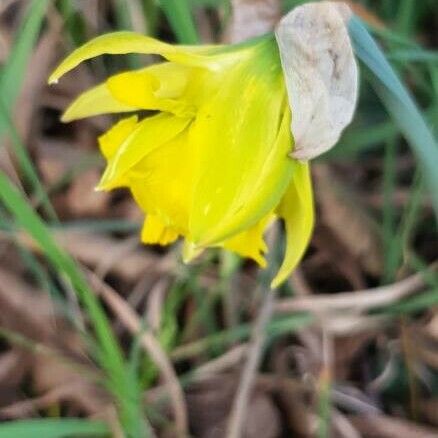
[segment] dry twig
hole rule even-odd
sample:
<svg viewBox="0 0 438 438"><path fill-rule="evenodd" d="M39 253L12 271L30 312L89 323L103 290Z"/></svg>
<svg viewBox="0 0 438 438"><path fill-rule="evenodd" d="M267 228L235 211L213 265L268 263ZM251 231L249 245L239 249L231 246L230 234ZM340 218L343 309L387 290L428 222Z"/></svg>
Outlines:
<svg viewBox="0 0 438 438"><path fill-rule="evenodd" d="M344 310L349 309L358 312L362 312L374 308L391 304L405 298L411 294L421 290L425 284L423 273L417 273L403 280L393 284L360 291L347 292L343 292L335 294L319 295L300 297L278 301L275 306L275 311L281 313L285 313L297 311L309 311L319 313ZM430 271L436 271L438 267L437 262L430 266Z"/></svg>
<svg viewBox="0 0 438 438"><path fill-rule="evenodd" d="M248 358L242 371L240 381L235 398L233 402L232 408L228 425L227 438L240 438L244 423L246 418L248 402L252 388L256 378L257 371L262 355L262 353L266 338L265 328L269 321L273 312L275 297L275 291L269 291L267 292L255 325L248 354Z"/></svg>

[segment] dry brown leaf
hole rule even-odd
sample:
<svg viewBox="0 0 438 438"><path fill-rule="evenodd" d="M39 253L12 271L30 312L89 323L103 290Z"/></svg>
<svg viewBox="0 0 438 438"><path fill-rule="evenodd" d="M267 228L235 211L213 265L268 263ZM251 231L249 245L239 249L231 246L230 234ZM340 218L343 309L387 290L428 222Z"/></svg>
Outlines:
<svg viewBox="0 0 438 438"><path fill-rule="evenodd" d="M40 104L41 96L47 85L47 78L56 56L56 47L62 27L61 21L50 19L48 29L43 35L39 41L31 57L26 71L26 75L15 107L14 116L14 121L21 138L26 145L31 137L32 129L35 125L36 115L40 108Z"/></svg>
<svg viewBox="0 0 438 438"><path fill-rule="evenodd" d="M315 313L338 312L342 315L348 310L352 311L349 316L354 317L358 317L360 312L364 312L371 309L380 307L394 303L410 295L424 290L426 285L422 273L417 273L395 283L359 291L341 292L334 294L322 294L278 300L275 305L275 311L280 312L311 311ZM438 264L434 263L429 268L431 273L435 272L438 268Z"/></svg>
<svg viewBox="0 0 438 438"><path fill-rule="evenodd" d="M82 263L88 266L93 267L99 266L101 262L119 248L125 242L107 236L71 230L56 231L53 234L59 244ZM174 272L175 260L165 257L161 257L150 252L146 252L136 248L129 253L123 253L123 259L113 265L110 272L129 282L135 281L142 277L147 271L152 276L158 276ZM20 241L28 247L35 251L39 251L38 247L31 238L24 234L20 235Z"/></svg>
<svg viewBox="0 0 438 438"><path fill-rule="evenodd" d="M221 375L192 385L187 392L190 421L194 436L201 438L221 438L226 436L227 421L230 407L236 388L237 381L235 376L229 375ZM263 437L272 438L279 436L281 429L281 422L279 412L266 392L257 390L249 401L247 418L243 426L242 437L253 438Z"/></svg>
<svg viewBox="0 0 438 438"><path fill-rule="evenodd" d="M163 349L160 343L149 330L143 330L143 325L139 316L121 296L94 274L88 271L88 278L96 294L100 295L105 302L120 321L129 331L134 336L139 335L139 343L146 351L157 366L163 379L166 383L170 400L173 408L175 424L179 436L187 436L188 432L187 407L183 392L175 371L169 357Z"/></svg>
<svg viewBox="0 0 438 438"><path fill-rule="evenodd" d="M6 382L10 385L15 385L22 378L23 374L22 370L26 368L24 355L17 349L13 349L4 353L0 357L0 382Z"/></svg>
<svg viewBox="0 0 438 438"><path fill-rule="evenodd" d="M438 430L418 425L412 422L399 418L381 415L370 415L368 416L350 416L348 417L352 423L364 438L392 438L396 437L403 438L436 438L438 435Z"/></svg>
<svg viewBox="0 0 438 438"><path fill-rule="evenodd" d="M367 286L364 269L359 260L351 254L350 250L335 232L328 226L322 222L316 225L312 241L312 245L316 250L321 263L317 267L313 259L313 266L307 266L310 272L317 271L319 276L313 275L309 278L309 283L314 284L314 288L321 292L327 292L338 291L340 287L356 289L363 289ZM341 286L346 281L349 285ZM319 286L323 284L323 291Z"/></svg>
<svg viewBox="0 0 438 438"><path fill-rule="evenodd" d="M2 310L0 313L0 325L10 330L16 331L39 341L45 341L50 339L52 333L53 315L53 305L46 295L39 291L34 287L30 287L19 278L11 273L0 268L0 307Z"/></svg>
<svg viewBox="0 0 438 438"><path fill-rule="evenodd" d="M96 187L100 179L100 174L99 170L95 168L81 174L78 178L74 179L66 197L67 208L70 210L72 215L76 217L88 217L103 216L107 211L110 198L109 193L101 192L97 192L92 188Z"/></svg>
<svg viewBox="0 0 438 438"><path fill-rule="evenodd" d="M8 57L9 56L10 44L7 32L3 29L0 29L0 63L4 63Z"/></svg>
<svg viewBox="0 0 438 438"><path fill-rule="evenodd" d="M0 269L0 326L10 331L21 335L35 344L33 351L25 348L16 347L18 351L22 351L21 364L27 364L26 370L31 375L34 391L42 397L35 400L22 401L2 409L1 416L10 418L25 416L49 402L69 401L83 413L94 414L103 410L109 405L109 400L95 383L94 371L83 360L79 362L78 357L84 358L84 353L82 341L77 333L73 332L56 312L49 297L10 273Z"/></svg>
<svg viewBox="0 0 438 438"><path fill-rule="evenodd" d="M433 398L429 399L425 399L420 401L419 404L419 408L422 414L426 418L429 423L437 427L438 427L438 399L436 398Z"/></svg>
<svg viewBox="0 0 438 438"><path fill-rule="evenodd" d="M324 164L313 165L313 172L316 196L321 211L320 218L349 250L350 254L360 262L366 272L378 276L382 269L382 259L381 242L376 228L365 210L361 205L359 200L337 176L329 166Z"/></svg>
<svg viewBox="0 0 438 438"><path fill-rule="evenodd" d="M49 395L50 403L44 407L47 407L56 402L66 402L88 415L95 415L107 409L111 404L111 400L108 394L94 382L92 377L94 372L83 365L76 368L73 363L63 363L62 358L44 355L35 356L35 361L33 371L33 381L35 390L39 394ZM88 375L83 371L87 369ZM96 381L98 376L93 376Z"/></svg>

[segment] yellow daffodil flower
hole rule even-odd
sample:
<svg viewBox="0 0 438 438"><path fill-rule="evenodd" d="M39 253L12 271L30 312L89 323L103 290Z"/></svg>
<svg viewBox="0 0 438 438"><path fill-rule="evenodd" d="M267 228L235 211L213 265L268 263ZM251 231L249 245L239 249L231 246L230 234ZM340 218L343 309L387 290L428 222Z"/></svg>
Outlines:
<svg viewBox="0 0 438 438"><path fill-rule="evenodd" d="M50 78L51 84L85 60L104 54L121 54L134 53L159 55L166 60L142 69L117 74L79 96L64 113L63 122L108 113L128 113L99 139L101 151L108 163L99 185L98 190L109 190L119 187L128 187L137 203L146 215L141 237L144 243L168 245L180 237L185 238L183 256L187 262L208 247L222 247L254 260L261 266L266 266L265 255L267 248L263 236L268 226L276 219L284 220L287 238L284 261L272 283L273 288L285 280L301 258L308 244L314 220L311 182L308 165L289 157L294 145L290 128L291 115L277 43L272 35L235 46L174 46L132 32L118 32L98 37L75 51L61 63ZM140 116L141 109L153 111L152 115Z"/></svg>

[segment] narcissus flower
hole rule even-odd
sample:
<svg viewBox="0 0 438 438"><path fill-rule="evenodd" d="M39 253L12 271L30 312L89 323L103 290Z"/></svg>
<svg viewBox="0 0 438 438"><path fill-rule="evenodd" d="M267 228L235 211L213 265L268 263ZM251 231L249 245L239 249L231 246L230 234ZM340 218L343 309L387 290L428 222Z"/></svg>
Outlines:
<svg viewBox="0 0 438 438"><path fill-rule="evenodd" d="M314 219L311 180L308 165L289 156L294 147L291 129L291 112L277 43L273 34L236 46L174 46L132 32L118 32L98 37L75 51L61 63L49 80L53 82L85 60L104 54L121 54L134 53L159 55L166 60L139 70L120 73L80 95L65 112L62 120L69 121L106 113L129 113L99 138L101 151L108 162L98 188L104 191L126 186L146 216L141 236L144 243L168 245L180 237L184 238L183 258L188 261L208 247L222 247L254 260L261 266L266 266L265 255L268 249L263 236L268 226L276 219L284 220L287 238L284 260L272 284L274 288L284 281L302 257L310 238ZM143 110L154 111L145 117Z"/></svg>

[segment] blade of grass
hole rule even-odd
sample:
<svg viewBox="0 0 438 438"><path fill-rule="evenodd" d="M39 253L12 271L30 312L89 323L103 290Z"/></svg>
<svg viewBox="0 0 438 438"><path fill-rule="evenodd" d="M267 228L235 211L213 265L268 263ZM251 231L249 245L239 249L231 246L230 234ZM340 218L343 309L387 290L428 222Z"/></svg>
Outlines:
<svg viewBox="0 0 438 438"><path fill-rule="evenodd" d="M66 221L59 224L55 224L53 228L56 229L60 229L90 231L94 233L113 233L111 232L126 233L139 232L141 227L140 223L127 220L119 219L100 219L96 220L90 219L86 219L82 220Z"/></svg>
<svg viewBox="0 0 438 438"><path fill-rule="evenodd" d="M122 424L128 429L133 429L138 419L132 411L131 396L127 382L128 376L125 368L122 352L112 331L108 320L98 300L89 287L75 261L57 245L46 225L4 174L0 171L0 198L15 220L18 226L24 229L39 245L41 249L56 271L70 283L84 306L91 321L98 344L96 355L99 364L106 373L107 378L106 383L109 389L120 402Z"/></svg>
<svg viewBox="0 0 438 438"><path fill-rule="evenodd" d="M390 53L388 56L389 59L400 62L423 62L438 63L438 52L436 51L425 50L417 49L407 49L403 50L396 50Z"/></svg>
<svg viewBox="0 0 438 438"><path fill-rule="evenodd" d="M101 437L108 437L110 434L108 427L102 422L77 419L36 419L34 420L19 420L0 425L0 438L31 438L38 437L51 438L84 437L88 438Z"/></svg>
<svg viewBox="0 0 438 438"><path fill-rule="evenodd" d="M415 27L418 7L416 0L400 0L399 4L397 16L397 28L402 34L406 35L410 35Z"/></svg>
<svg viewBox="0 0 438 438"><path fill-rule="evenodd" d="M59 0L57 5L62 16L64 21L64 24L72 42L75 46L79 46L85 42L86 25L82 16L78 12L75 8L70 0Z"/></svg>
<svg viewBox="0 0 438 438"><path fill-rule="evenodd" d="M326 438L330 436L331 398L330 400L331 392L331 384L330 377L327 370L323 369L320 376L318 384L318 438Z"/></svg>
<svg viewBox="0 0 438 438"><path fill-rule="evenodd" d="M199 43L199 37L192 16L188 0L158 0L179 42L183 44L195 44Z"/></svg>
<svg viewBox="0 0 438 438"><path fill-rule="evenodd" d="M45 16L46 9L50 0L33 0L28 8L27 13L15 40L11 53L3 69L0 78L0 94L8 112L12 109L19 92L25 73L27 64L33 49ZM7 127L4 119L0 119L0 137Z"/></svg>
<svg viewBox="0 0 438 438"><path fill-rule="evenodd" d="M26 182L30 184L35 195L44 208L44 210L48 216L52 221L57 222L57 216L45 189L40 180L36 170L25 146L22 142L18 133L10 117L2 95L0 93L0 126L4 126L7 130L8 135L10 136L13 150L18 162L20 170L23 172Z"/></svg>
<svg viewBox="0 0 438 438"><path fill-rule="evenodd" d="M141 369L142 349L141 344L142 332L139 332L134 338L129 357L127 371L130 376L129 382L132 386L131 393L137 396L131 400L133 410L137 411L137 417L143 421L136 422L137 429L132 431L130 436L135 437L153 437L153 430L149 422L142 415L142 391L137 390L140 388L145 389L141 386L140 375Z"/></svg>
<svg viewBox="0 0 438 438"><path fill-rule="evenodd" d="M251 324L242 324L234 328L228 330L220 331L214 334L182 346L177 347L170 355L173 361L180 361L205 352L213 348L217 349L246 339L251 335ZM279 336L293 332L307 326L313 322L313 316L307 313L298 313L287 317L274 319L267 325L267 333L271 341Z"/></svg>
<svg viewBox="0 0 438 438"><path fill-rule="evenodd" d="M22 143L16 130L12 122L10 114L21 87L25 72L27 63L31 54L44 19L49 0L34 0L30 5L22 25L19 31L10 55L2 71L0 78L0 136L7 132L11 136L12 143L20 168L24 173L34 192L37 197L43 204L46 213L52 220L56 220L56 214L51 204L44 188L40 182L39 178L26 149Z"/></svg>
<svg viewBox="0 0 438 438"><path fill-rule="evenodd" d="M55 293L59 290L50 278L38 259L29 249L20 244L20 242L12 237L14 231L7 219L7 215L0 204L0 230L8 234L11 234L11 240L13 240L22 261L33 277L36 281L38 286L41 290L45 290Z"/></svg>
<svg viewBox="0 0 438 438"><path fill-rule="evenodd" d="M349 23L349 28L357 56L369 70L369 80L391 116L414 151L423 169L436 215L438 216L438 173L435 166L438 161L438 145L410 94L401 82L380 49L359 18L353 17Z"/></svg>
<svg viewBox="0 0 438 438"><path fill-rule="evenodd" d="M116 13L116 17L118 29L123 30L132 30L132 22L131 17L129 11L129 7L126 0L113 0L114 8Z"/></svg>
<svg viewBox="0 0 438 438"><path fill-rule="evenodd" d="M396 186L396 179L397 139L394 137L386 141L383 174L383 197L384 201L383 210L383 228L384 264L383 283L387 284L394 280L398 266L399 258L397 253L398 243L397 236L395 235L396 221L396 212L392 201Z"/></svg>
<svg viewBox="0 0 438 438"><path fill-rule="evenodd" d="M400 258L404 260L404 264L408 264L411 245L416 226L421 216L421 202L423 197L424 187L422 175L420 173L417 168L411 189L409 201L403 213L400 223L399 229L397 234L400 236Z"/></svg>
<svg viewBox="0 0 438 438"><path fill-rule="evenodd" d="M113 0L114 7L115 11L117 26L118 30L133 30L133 22L130 11L129 7L128 0ZM129 54L127 60L128 58L129 67L133 69L140 68L141 64L139 56L134 54Z"/></svg>
<svg viewBox="0 0 438 438"><path fill-rule="evenodd" d="M145 22L146 32L148 35L155 36L157 32L157 28L159 23L159 9L154 0L142 0L143 13Z"/></svg>
<svg viewBox="0 0 438 438"><path fill-rule="evenodd" d="M378 313L384 314L395 315L400 315L422 311L438 304L438 287L437 289L433 289L427 292L409 299L403 300Z"/></svg>

